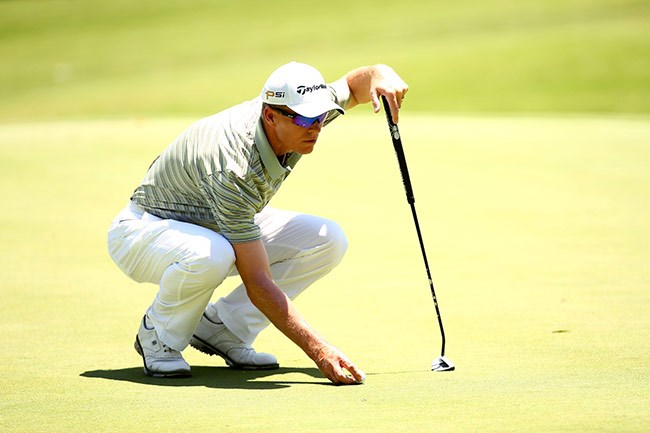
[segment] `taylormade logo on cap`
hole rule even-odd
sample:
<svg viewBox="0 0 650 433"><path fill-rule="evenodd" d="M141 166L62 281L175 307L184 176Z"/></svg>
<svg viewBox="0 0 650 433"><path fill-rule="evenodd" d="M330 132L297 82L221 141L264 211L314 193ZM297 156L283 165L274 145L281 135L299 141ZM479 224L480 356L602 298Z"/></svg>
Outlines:
<svg viewBox="0 0 650 433"><path fill-rule="evenodd" d="M321 89L325 89L327 88L325 84L318 84L320 85L306 86L302 86L302 85L297 87L297 93L301 95L303 95L306 93L314 91Z"/></svg>
<svg viewBox="0 0 650 433"><path fill-rule="evenodd" d="M268 104L275 105L283 105L304 116L315 117L332 110L337 110L343 114L344 110L334 102L330 92L321 73L311 66L296 62L291 62L280 67L271 74L264 85L261 94L262 100Z"/></svg>

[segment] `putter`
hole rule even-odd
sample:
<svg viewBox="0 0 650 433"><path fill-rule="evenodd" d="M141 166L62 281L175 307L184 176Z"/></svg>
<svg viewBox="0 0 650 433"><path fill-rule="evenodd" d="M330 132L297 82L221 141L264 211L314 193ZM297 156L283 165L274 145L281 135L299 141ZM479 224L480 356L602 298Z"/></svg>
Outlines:
<svg viewBox="0 0 650 433"><path fill-rule="evenodd" d="M455 370L455 366L453 362L445 356L445 344L446 342L444 329L439 307L429 267L424 244L422 237L414 203L415 201L405 156L398 127L393 121L389 105L385 96L382 96L382 100L392 141L397 158L406 194L407 201L410 205L421 250L428 279L441 335L442 344L441 355L431 363L431 367L432 371L451 371Z"/></svg>

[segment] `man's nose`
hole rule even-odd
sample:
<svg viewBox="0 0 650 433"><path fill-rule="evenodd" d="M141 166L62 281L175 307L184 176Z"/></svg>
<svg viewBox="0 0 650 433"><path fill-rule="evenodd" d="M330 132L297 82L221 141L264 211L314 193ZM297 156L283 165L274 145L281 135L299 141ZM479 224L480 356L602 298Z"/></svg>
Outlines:
<svg viewBox="0 0 650 433"><path fill-rule="evenodd" d="M322 128L322 123L317 120L315 120L308 128L308 130L313 131L320 131Z"/></svg>

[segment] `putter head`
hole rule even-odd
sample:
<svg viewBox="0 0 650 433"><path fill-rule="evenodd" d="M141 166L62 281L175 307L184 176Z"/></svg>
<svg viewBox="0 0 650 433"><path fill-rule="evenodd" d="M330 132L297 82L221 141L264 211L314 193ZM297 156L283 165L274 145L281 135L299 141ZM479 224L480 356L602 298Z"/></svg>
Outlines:
<svg viewBox="0 0 650 433"><path fill-rule="evenodd" d="M453 362L448 358L444 356L440 356L435 360L432 363L431 367L432 371L451 371L455 370L455 366Z"/></svg>

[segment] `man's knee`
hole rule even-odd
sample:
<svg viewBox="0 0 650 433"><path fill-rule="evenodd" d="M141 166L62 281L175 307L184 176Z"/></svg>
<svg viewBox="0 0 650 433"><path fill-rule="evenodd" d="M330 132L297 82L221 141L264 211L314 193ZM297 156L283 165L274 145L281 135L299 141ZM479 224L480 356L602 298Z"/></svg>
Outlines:
<svg viewBox="0 0 650 433"><path fill-rule="evenodd" d="M234 251L230 243L223 238L218 241L205 239L207 243L199 248L190 256L178 263L183 269L195 279L203 281L209 286L215 287L221 283L228 275L235 261L235 256Z"/></svg>
<svg viewBox="0 0 650 433"><path fill-rule="evenodd" d="M323 244L327 253L330 263L335 266L341 261L347 250L348 244L347 238L341 226L335 222L331 221L325 221L322 225L319 231L319 236L324 241Z"/></svg>

